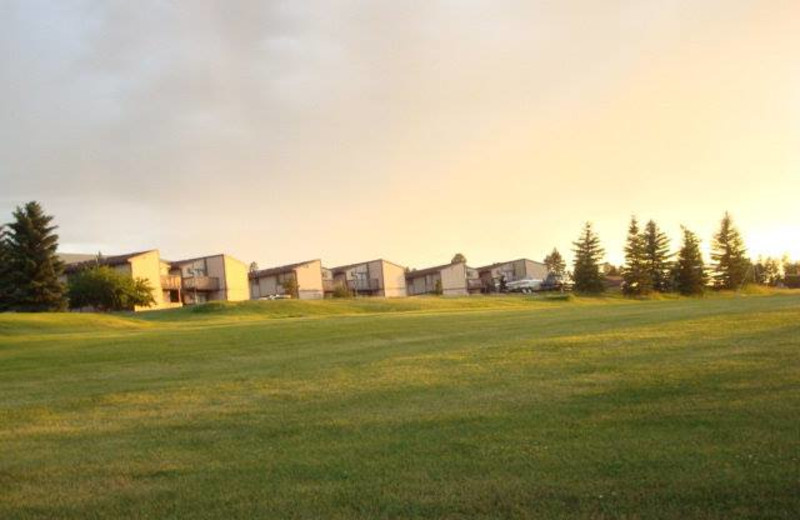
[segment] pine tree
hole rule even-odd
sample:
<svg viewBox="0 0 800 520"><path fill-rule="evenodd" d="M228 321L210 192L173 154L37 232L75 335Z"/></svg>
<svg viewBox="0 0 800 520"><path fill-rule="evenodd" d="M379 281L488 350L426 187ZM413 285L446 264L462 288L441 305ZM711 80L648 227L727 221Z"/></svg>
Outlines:
<svg viewBox="0 0 800 520"><path fill-rule="evenodd" d="M700 248L700 241L694 233L682 226L683 235L683 239L681 248L678 254L678 258L674 266L674 281L675 289L682 294L687 295L695 295L702 294L705 290L708 280Z"/></svg>
<svg viewBox="0 0 800 520"><path fill-rule="evenodd" d="M28 203L23 208L18 207L13 214L15 221L8 225L6 248L8 274L4 277L9 288L9 307L15 310L32 312L62 310L66 307L65 286L58 280L63 271L63 264L56 254L59 236L54 233L58 226L51 226L52 216L45 215L38 202L33 201Z"/></svg>
<svg viewBox="0 0 800 520"><path fill-rule="evenodd" d="M558 250L555 247L552 252L544 258L544 262L549 272L558 275L564 275L566 270L566 263Z"/></svg>
<svg viewBox="0 0 800 520"><path fill-rule="evenodd" d="M600 244L599 238L593 229L592 224L587 222L578 240L573 243L575 256L573 277L575 291L586 293L599 293L605 290L604 277L600 269L600 261L604 255L604 251Z"/></svg>
<svg viewBox="0 0 800 520"><path fill-rule="evenodd" d="M5 225L0 225L0 312L10 309L10 296L11 282L9 279L10 272L9 267L9 258Z"/></svg>
<svg viewBox="0 0 800 520"><path fill-rule="evenodd" d="M640 231L636 218L632 216L629 226L627 239L625 249L625 258L626 262L622 272L623 282L623 292L628 295L645 295L650 293L653 287L653 283L646 268L645 261L645 246L644 237Z"/></svg>
<svg viewBox="0 0 800 520"><path fill-rule="evenodd" d="M746 282L750 268L750 262L746 255L746 251L742 237L734 225L731 216L726 212L721 222L720 229L713 239L711 257L714 262L714 286L721 289L738 289Z"/></svg>
<svg viewBox="0 0 800 520"><path fill-rule="evenodd" d="M670 271L669 252L669 238L661 231L652 219L646 225L643 233L644 249L644 260L645 268L652 283L653 289L660 292L666 292L669 288L669 275Z"/></svg>

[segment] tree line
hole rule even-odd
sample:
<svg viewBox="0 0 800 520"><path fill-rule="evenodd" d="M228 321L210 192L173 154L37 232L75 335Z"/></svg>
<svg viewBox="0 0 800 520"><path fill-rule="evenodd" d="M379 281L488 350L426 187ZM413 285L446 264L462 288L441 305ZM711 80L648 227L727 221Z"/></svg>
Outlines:
<svg viewBox="0 0 800 520"><path fill-rule="evenodd" d="M748 257L744 241L730 214L726 212L711 242L711 266L706 266L700 247L701 241L695 233L682 225L681 245L676 252L671 252L669 239L654 221L650 220L642 227L636 217L632 217L628 226L624 251L626 260L620 270L623 293L630 296L644 296L656 292L660 293L673 292L685 295L700 295L709 289L738 290L748 283L756 283L773 286L783 285L800 287L800 262L792 262L786 257L781 261L772 257L754 262ZM574 263L572 275L575 291L583 293L599 293L605 291L608 284L601 264L605 253L592 223L586 223L578 239L573 243ZM554 272L565 273L565 263L556 249L544 259L548 269Z"/></svg>
<svg viewBox="0 0 800 520"><path fill-rule="evenodd" d="M104 265L100 254L95 262L89 262L64 283L64 264L57 255L58 237L52 216L46 214L38 202L32 201L14 210L12 222L0 226L0 311L42 312L90 307L100 310L131 310L136 306L151 306L154 302L151 285L144 279L134 279ZM680 246L676 252L671 252L669 239L652 219L642 227L634 216L629 223L625 248L625 263L621 269L623 293L632 296L641 296L656 292L674 292L686 295L699 295L710 288L736 290L748 283L800 287L800 262L770 258L753 262L748 258L744 242L730 215L726 212L712 240L711 266L706 266L700 248L700 241L696 234L683 226ZM559 275L571 275L575 290L582 293L601 293L607 288L603 259L605 252L591 223L586 223L574 245L573 273L567 273L565 261L556 248L544 260L549 271ZM466 258L458 253L452 262L465 262Z"/></svg>

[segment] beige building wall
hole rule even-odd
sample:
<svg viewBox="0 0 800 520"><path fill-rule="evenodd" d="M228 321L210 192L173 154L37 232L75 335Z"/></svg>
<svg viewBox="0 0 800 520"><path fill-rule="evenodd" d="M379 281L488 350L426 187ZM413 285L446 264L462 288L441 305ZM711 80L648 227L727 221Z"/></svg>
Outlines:
<svg viewBox="0 0 800 520"><path fill-rule="evenodd" d="M405 268L382 259L380 267L382 275L380 279L382 280L383 296L388 297L403 297L407 296L405 275Z"/></svg>
<svg viewBox="0 0 800 520"><path fill-rule="evenodd" d="M324 289L322 279L322 268L321 261L316 260L311 262L295 267L294 271L299 288L299 299L322 299L324 296Z"/></svg>
<svg viewBox="0 0 800 520"><path fill-rule="evenodd" d="M162 264L159 253L156 249L155 251L149 251L129 259L127 264L123 264L113 267L117 270L125 273L134 278L142 278L148 281L152 289L152 293L156 303L150 307L145 307L135 306L134 311L153 310L173 307L174 305L165 300L161 284Z"/></svg>
<svg viewBox="0 0 800 520"><path fill-rule="evenodd" d="M230 301L241 301L249 299L248 276L248 268L245 263L227 255L223 255L224 271L224 288L221 290L223 299ZM220 282L223 283L222 277Z"/></svg>
<svg viewBox="0 0 800 520"><path fill-rule="evenodd" d="M443 294L451 296L461 296L468 295L467 284L466 279L467 275L465 263L457 263L444 268L440 272L442 284Z"/></svg>
<svg viewBox="0 0 800 520"><path fill-rule="evenodd" d="M525 273L525 277L543 280L547 277L548 273L547 267L542 263L536 262L526 259L522 260L522 262L524 265L523 269Z"/></svg>

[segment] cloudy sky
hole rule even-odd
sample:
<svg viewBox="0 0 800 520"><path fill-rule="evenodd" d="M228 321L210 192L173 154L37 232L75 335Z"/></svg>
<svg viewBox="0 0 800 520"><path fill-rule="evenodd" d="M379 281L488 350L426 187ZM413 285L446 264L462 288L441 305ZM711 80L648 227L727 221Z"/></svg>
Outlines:
<svg viewBox="0 0 800 520"><path fill-rule="evenodd" d="M800 254L800 4L797 0L321 1L76 1L0 0L0 213L5 220L16 205L36 198L58 219L63 251L111 254L157 247L167 259L225 252L264 267L321 256L329 266L378 257L417 267L446 262L459 250L475 265L524 256L539 259L554 246L566 252L586 219L595 223L612 261L619 261L629 215L655 219L675 237L684 223L707 241L725 209L733 213L753 254Z"/></svg>

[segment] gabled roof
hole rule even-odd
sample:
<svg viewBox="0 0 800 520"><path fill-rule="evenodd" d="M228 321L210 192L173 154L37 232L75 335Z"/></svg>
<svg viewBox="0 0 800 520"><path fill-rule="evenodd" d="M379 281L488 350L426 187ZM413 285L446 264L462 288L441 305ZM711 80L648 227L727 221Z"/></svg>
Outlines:
<svg viewBox="0 0 800 520"><path fill-rule="evenodd" d="M500 266L514 263L520 261L528 261L536 264L543 265L547 265L542 262L537 261L524 258L519 258L519 259L502 262L498 262L482 267L476 268L476 270L481 271L492 269Z"/></svg>
<svg viewBox="0 0 800 520"><path fill-rule="evenodd" d="M222 256L225 256L222 254L214 254L212 255L208 255L186 259L178 260L169 262L171 266L177 266L185 264L194 262L200 260Z"/></svg>
<svg viewBox="0 0 800 520"><path fill-rule="evenodd" d="M112 266L128 263L130 259L149 253L158 251L157 249L148 250L125 254L98 258L96 257L92 259L70 264L65 267L65 272L68 273L75 272L85 268L97 265Z"/></svg>
<svg viewBox="0 0 800 520"><path fill-rule="evenodd" d="M93 260L97 258L97 254L86 254L64 253L58 253L59 259L66 265L68 265L86 261Z"/></svg>
<svg viewBox="0 0 800 520"><path fill-rule="evenodd" d="M454 265L465 264L464 262L459 262L455 263L450 263L418 270L413 270L406 273L406 279L416 278L439 272L445 269Z"/></svg>
<svg viewBox="0 0 800 520"><path fill-rule="evenodd" d="M328 269L333 272L346 270L355 267L362 265L367 264L374 262L384 262L395 266L403 269L407 268L396 263L386 260L382 258L370 260L334 267Z"/></svg>
<svg viewBox="0 0 800 520"><path fill-rule="evenodd" d="M226 259L233 260L241 264L246 266L245 262L224 253L220 253L218 254L206 255L198 257L167 262L172 267L176 267L201 260L222 257Z"/></svg>
<svg viewBox="0 0 800 520"><path fill-rule="evenodd" d="M315 259L302 262L264 269L248 273L248 277L251 279L269 276L272 276L289 272L293 272L297 268L311 263L320 261L319 259Z"/></svg>

